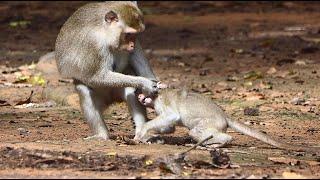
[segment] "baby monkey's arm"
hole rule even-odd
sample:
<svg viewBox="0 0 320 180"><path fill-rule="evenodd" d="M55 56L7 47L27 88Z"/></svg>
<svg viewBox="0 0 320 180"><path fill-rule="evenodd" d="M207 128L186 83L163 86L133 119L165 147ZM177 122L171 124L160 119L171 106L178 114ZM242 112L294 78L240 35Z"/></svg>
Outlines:
<svg viewBox="0 0 320 180"><path fill-rule="evenodd" d="M164 112L152 120L145 123L142 129L142 130L138 136L135 140L139 140L140 141L145 142L151 138L152 136L152 135L148 133L153 130L157 131L161 131L163 129L169 128L175 125L180 119L179 114L171 112Z"/></svg>

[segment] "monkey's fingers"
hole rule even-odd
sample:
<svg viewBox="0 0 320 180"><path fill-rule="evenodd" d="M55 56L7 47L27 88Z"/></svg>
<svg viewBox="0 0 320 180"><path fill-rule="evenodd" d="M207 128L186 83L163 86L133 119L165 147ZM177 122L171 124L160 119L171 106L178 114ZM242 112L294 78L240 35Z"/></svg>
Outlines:
<svg viewBox="0 0 320 180"><path fill-rule="evenodd" d="M157 83L157 88L161 89L165 89L168 88L168 85L163 83L160 81L158 82Z"/></svg>

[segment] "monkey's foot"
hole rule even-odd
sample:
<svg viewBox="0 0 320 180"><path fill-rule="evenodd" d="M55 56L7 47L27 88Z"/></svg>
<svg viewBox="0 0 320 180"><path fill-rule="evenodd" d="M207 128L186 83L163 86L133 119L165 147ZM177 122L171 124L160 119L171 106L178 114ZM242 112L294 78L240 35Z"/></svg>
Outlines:
<svg viewBox="0 0 320 180"><path fill-rule="evenodd" d="M169 134L175 132L175 126L172 126L168 127L162 128L155 132L162 134Z"/></svg>
<svg viewBox="0 0 320 180"><path fill-rule="evenodd" d="M96 135L92 135L94 136L89 136L85 138L82 139L84 140L109 140L109 137L108 136Z"/></svg>
<svg viewBox="0 0 320 180"><path fill-rule="evenodd" d="M142 137L138 135L136 135L133 140L136 142L147 144L151 144L154 143L159 144L163 144L164 142L164 140L159 137L161 136L157 135L150 135Z"/></svg>

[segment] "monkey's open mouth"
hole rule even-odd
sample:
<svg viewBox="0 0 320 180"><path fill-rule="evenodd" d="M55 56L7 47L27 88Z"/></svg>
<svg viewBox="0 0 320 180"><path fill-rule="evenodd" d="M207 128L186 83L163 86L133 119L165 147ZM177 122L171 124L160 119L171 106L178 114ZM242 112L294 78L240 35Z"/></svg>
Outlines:
<svg viewBox="0 0 320 180"><path fill-rule="evenodd" d="M143 94L139 94L138 96L138 100L142 105L147 106L152 106L152 100L153 102L152 98L148 97Z"/></svg>
<svg viewBox="0 0 320 180"><path fill-rule="evenodd" d="M146 101L147 97L143 94L139 94L138 96L138 100L141 104L146 105Z"/></svg>

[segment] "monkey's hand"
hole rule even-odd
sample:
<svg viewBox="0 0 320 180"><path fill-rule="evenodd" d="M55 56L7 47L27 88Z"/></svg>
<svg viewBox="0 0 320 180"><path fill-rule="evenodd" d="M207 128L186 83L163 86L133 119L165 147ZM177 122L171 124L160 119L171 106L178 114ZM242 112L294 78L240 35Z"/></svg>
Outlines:
<svg viewBox="0 0 320 180"><path fill-rule="evenodd" d="M147 130L145 128L141 128L143 129L137 133L136 134L133 140L137 142L146 143L147 143L147 141L153 136L148 135Z"/></svg>
<svg viewBox="0 0 320 180"><path fill-rule="evenodd" d="M144 80L142 84L142 93L148 96L151 96L157 94L159 89L157 86L157 81L155 81L144 78Z"/></svg>
<svg viewBox="0 0 320 180"><path fill-rule="evenodd" d="M157 88L161 89L165 89L168 88L168 85L163 83L160 81L158 81L157 84Z"/></svg>

